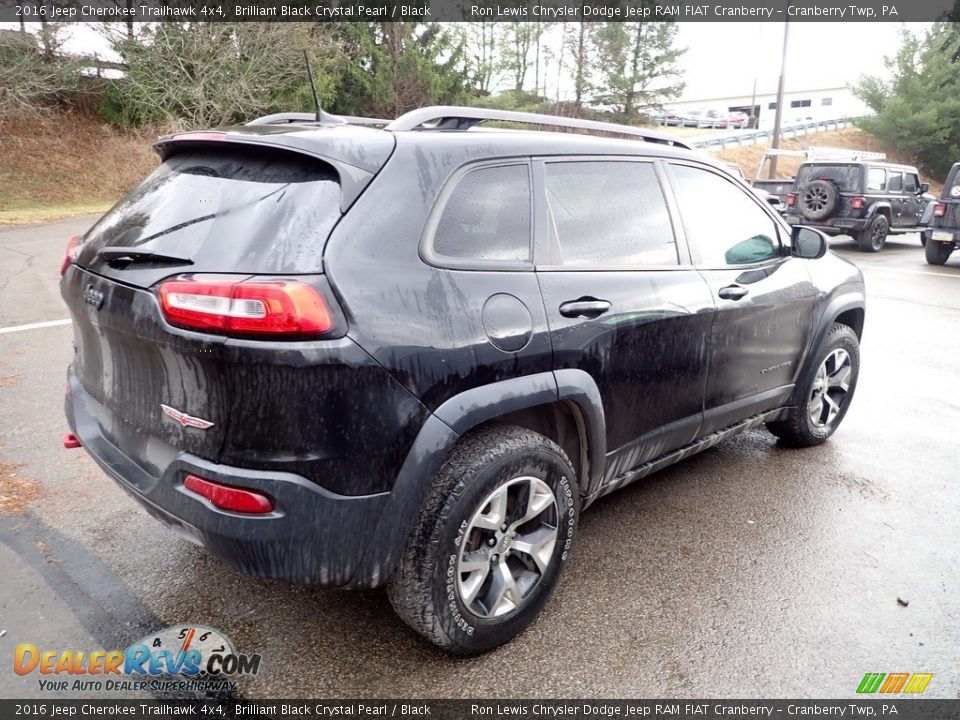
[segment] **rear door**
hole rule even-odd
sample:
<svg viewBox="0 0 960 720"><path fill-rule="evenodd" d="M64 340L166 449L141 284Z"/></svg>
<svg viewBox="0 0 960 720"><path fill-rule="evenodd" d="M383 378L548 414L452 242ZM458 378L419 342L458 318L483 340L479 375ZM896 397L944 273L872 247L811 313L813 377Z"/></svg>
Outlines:
<svg viewBox="0 0 960 720"><path fill-rule="evenodd" d="M702 436L736 423L751 415L780 406L788 400L812 332L815 292L804 261L792 258L782 249L781 234L786 230L767 208L734 180L713 169L693 163L673 162L667 165L693 261L708 284L716 311L710 332L710 362L704 402L704 421L700 431Z"/></svg>
<svg viewBox="0 0 960 720"><path fill-rule="evenodd" d="M231 410L246 389L258 382L256 364L249 364L240 376L234 366L238 351L225 337L173 327L162 316L156 289L158 282L184 274L207 276L226 272L233 281L260 275L280 276L322 272L322 247L328 233L340 217L340 188L336 172L327 164L304 155L256 148L194 146L167 159L155 172L117 204L83 238L74 266L69 267L61 290L74 321L75 354L72 366L77 381L96 404L92 409L104 433L133 457L149 466L153 441L217 461L228 436Z"/></svg>
<svg viewBox="0 0 960 720"><path fill-rule="evenodd" d="M657 161L632 158L574 158L541 160L535 164L535 185L541 209L538 214L536 264L553 345L555 367L584 369L597 382L607 423L608 481L642 463L692 441L699 425L707 368L707 346L714 307L705 281L690 264L686 249L678 245L661 180L662 172Z"/></svg>

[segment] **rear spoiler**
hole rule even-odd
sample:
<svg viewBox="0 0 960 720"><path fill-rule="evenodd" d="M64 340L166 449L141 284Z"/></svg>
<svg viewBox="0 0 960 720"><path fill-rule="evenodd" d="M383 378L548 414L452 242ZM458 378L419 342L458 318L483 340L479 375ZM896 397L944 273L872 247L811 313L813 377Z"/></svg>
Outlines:
<svg viewBox="0 0 960 720"><path fill-rule="evenodd" d="M367 128L345 125L326 127L288 125L284 126L248 126L215 130L178 133L161 137L154 143L154 148L163 160L188 149L203 146L229 144L272 149L303 154L320 160L332 166L338 175L341 188L341 212L345 213L389 158L395 146L393 134Z"/></svg>

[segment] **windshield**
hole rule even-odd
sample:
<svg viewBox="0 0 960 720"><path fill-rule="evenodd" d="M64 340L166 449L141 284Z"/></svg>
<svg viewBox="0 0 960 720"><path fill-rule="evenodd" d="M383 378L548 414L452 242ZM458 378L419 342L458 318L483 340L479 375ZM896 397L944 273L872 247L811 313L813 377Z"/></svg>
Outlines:
<svg viewBox="0 0 960 720"><path fill-rule="evenodd" d="M815 180L822 179L831 181L837 185L842 192L859 192L860 166L848 164L818 165L804 165L799 168L794 186L801 188Z"/></svg>
<svg viewBox="0 0 960 720"><path fill-rule="evenodd" d="M229 147L193 149L169 158L142 183L121 200L87 233L78 261L82 265L93 261L100 249L118 247L191 259L196 264L232 272L309 272L322 269L321 256L324 241L340 216L338 176L331 166L308 156L270 149Z"/></svg>

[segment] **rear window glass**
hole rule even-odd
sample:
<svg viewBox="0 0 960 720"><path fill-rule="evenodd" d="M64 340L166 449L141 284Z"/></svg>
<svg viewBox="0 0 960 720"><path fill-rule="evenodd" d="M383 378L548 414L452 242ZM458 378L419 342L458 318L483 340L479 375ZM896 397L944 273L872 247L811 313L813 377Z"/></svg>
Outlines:
<svg viewBox="0 0 960 720"><path fill-rule="evenodd" d="M900 192L903 188L903 177L902 173L895 173L891 172L889 175L887 185L887 189L892 192Z"/></svg>
<svg viewBox="0 0 960 720"><path fill-rule="evenodd" d="M802 187L815 180L822 179L831 181L837 185L842 192L855 192L859 190L860 167L856 165L805 165L800 167L796 179L796 187Z"/></svg>
<svg viewBox="0 0 960 720"><path fill-rule="evenodd" d="M305 155L281 151L235 147L192 149L167 158L149 177L114 206L87 234L84 248L129 247L193 259L195 264L235 272L309 272L322 268L322 249L327 236L340 216L340 189L336 172L331 166Z"/></svg>
<svg viewBox="0 0 960 720"><path fill-rule="evenodd" d="M531 231L531 197L528 165L517 165L479 167L462 176L445 204L433 237L433 251L437 256L457 260L490 262L524 262L530 260Z"/></svg>

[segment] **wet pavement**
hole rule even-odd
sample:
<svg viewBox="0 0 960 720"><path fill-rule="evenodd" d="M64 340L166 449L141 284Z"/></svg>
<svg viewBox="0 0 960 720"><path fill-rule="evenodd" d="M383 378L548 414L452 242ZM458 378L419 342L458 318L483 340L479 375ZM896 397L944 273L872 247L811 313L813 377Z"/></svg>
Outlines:
<svg viewBox="0 0 960 720"><path fill-rule="evenodd" d="M196 623L220 629L243 652L262 654L261 674L239 683L245 697L852 697L865 672L933 672L927 697L958 697L960 687L960 391L960 256L941 269L926 265L916 235L893 239L881 254L867 256L844 238L832 247L864 268L869 295L860 383L852 408L832 441L811 450L784 449L764 430L747 433L601 500L583 516L575 552L554 598L530 630L509 645L477 659L450 658L401 625L381 591L342 592L257 579L239 574L155 522L107 478L83 452L62 450L64 372L70 357L71 329L63 323L4 333L3 328L66 319L57 288L57 271L67 239L90 224L89 218L0 231L0 570L0 697L41 697L36 674L22 678L12 673L14 645L29 641L45 649L120 649L163 626Z"/></svg>

